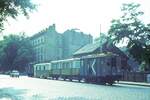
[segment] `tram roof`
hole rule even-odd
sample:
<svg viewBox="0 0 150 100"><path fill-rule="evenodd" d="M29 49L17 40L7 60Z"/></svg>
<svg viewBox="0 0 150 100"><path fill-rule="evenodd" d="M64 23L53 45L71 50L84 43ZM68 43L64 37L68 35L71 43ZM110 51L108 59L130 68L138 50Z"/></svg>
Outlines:
<svg viewBox="0 0 150 100"><path fill-rule="evenodd" d="M80 58L69 58L71 59L67 59L59 60L51 61L51 63L60 62L65 62L75 60L80 60Z"/></svg>
<svg viewBox="0 0 150 100"><path fill-rule="evenodd" d="M82 56L81 59L96 58L98 58L107 57L118 56L118 55L111 52L107 52L105 53L93 54L85 56Z"/></svg>
<svg viewBox="0 0 150 100"><path fill-rule="evenodd" d="M44 64L45 65L50 64L52 63L38 63L34 65L43 65Z"/></svg>
<svg viewBox="0 0 150 100"><path fill-rule="evenodd" d="M118 55L110 52L106 52L106 53L92 54L92 55L83 56L80 58L73 58L61 60L50 61L53 63L58 62L65 62L75 60L85 59L92 58L98 58L109 57L118 56Z"/></svg>

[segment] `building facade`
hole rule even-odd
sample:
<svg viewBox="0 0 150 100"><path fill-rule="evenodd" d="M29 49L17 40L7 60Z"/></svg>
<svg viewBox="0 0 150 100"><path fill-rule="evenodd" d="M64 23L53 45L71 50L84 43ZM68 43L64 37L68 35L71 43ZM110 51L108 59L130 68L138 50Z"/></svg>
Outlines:
<svg viewBox="0 0 150 100"><path fill-rule="evenodd" d="M82 47L82 46L87 44L92 43L92 37L91 35L87 35L81 32L77 32L76 30L68 30L66 31L62 34L58 33L55 28L55 24L53 24L53 25L42 31L34 35L30 38L33 48L35 52L35 61L32 63L36 64L35 63L49 62L49 61L61 59L68 58L72 57L73 53L78 49Z"/></svg>
<svg viewBox="0 0 150 100"><path fill-rule="evenodd" d="M62 43L61 45L62 41L61 34L57 33L55 29L55 25L53 25L48 28L31 37L31 40L32 44L35 54L35 61L32 63L48 62L52 60L54 60L62 58L62 45L61 47Z"/></svg>
<svg viewBox="0 0 150 100"><path fill-rule="evenodd" d="M86 35L82 32L78 31L80 30L74 29L69 30L65 31L62 35L63 41L63 58L69 58L73 57L73 53L79 49L80 48L87 44L92 43L93 39L91 35Z"/></svg>

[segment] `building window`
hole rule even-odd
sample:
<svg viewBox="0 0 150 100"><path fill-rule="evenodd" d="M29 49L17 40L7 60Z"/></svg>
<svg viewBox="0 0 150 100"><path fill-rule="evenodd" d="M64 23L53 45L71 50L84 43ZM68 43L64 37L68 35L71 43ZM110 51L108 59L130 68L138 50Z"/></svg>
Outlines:
<svg viewBox="0 0 150 100"><path fill-rule="evenodd" d="M41 37L41 42L44 43L45 39L44 41L45 38L43 37L45 36Z"/></svg>

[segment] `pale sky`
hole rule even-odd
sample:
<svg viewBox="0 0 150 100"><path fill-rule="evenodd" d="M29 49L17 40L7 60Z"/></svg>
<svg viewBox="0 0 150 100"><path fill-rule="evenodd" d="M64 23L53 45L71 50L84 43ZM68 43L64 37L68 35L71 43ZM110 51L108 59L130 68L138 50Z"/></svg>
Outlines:
<svg viewBox="0 0 150 100"><path fill-rule="evenodd" d="M100 32L100 24L101 26L101 32L103 32L107 33L108 29L109 29L111 20L114 18L119 18L121 14L120 9L122 3L127 3L136 2L141 4L141 8L145 13L143 18L145 22L150 22L150 8L149 3L150 5L150 0L33 0L39 5L37 9L37 10L30 14L30 18L28 19L22 16L18 16L17 20L9 19L8 23L5 24L5 28L4 34L13 33L15 34L21 32L25 32L27 36L31 36L36 33L45 28L55 23L57 32L58 32L62 33L68 29L77 28L81 30L81 31L85 33L90 34L94 37L98 37Z"/></svg>

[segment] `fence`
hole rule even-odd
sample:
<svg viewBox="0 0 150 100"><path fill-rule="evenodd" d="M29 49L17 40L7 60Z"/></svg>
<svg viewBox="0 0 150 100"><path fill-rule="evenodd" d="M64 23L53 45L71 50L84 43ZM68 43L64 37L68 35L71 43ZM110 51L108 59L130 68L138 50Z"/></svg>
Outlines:
<svg viewBox="0 0 150 100"><path fill-rule="evenodd" d="M146 82L147 80L147 75L150 74L150 73L146 72L123 72L122 79L123 81L127 81L140 82Z"/></svg>

